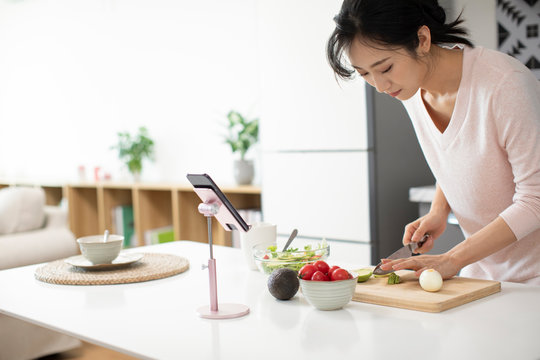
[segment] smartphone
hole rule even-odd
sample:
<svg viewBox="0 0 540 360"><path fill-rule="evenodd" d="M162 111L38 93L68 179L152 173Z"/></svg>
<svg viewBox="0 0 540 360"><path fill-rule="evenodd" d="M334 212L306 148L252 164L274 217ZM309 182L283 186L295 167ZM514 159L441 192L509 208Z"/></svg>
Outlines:
<svg viewBox="0 0 540 360"><path fill-rule="evenodd" d="M235 229L246 232L251 228L243 219L238 212L208 174L187 174L187 178L194 187L195 191L202 201L209 204L217 202L220 206L218 212L215 216L217 220L221 223L225 230L230 231Z"/></svg>

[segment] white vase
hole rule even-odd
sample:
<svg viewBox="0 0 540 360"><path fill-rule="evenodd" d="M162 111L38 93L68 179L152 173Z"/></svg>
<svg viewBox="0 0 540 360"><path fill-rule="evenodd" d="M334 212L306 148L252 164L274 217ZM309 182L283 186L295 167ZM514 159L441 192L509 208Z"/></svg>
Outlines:
<svg viewBox="0 0 540 360"><path fill-rule="evenodd" d="M253 160L235 160L234 165L234 176L237 184L242 185L249 185L253 182L254 174L254 165Z"/></svg>
<svg viewBox="0 0 540 360"><path fill-rule="evenodd" d="M132 172L132 177L134 182L140 182L141 176L141 172L137 171L136 172Z"/></svg>

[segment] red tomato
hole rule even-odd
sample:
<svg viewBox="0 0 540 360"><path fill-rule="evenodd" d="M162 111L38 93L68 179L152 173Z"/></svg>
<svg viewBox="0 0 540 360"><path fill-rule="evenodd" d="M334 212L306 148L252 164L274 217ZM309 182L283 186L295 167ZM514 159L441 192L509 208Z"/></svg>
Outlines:
<svg viewBox="0 0 540 360"><path fill-rule="evenodd" d="M332 273L331 277L331 281L336 281L349 279L349 273L347 270L343 269L337 269Z"/></svg>
<svg viewBox="0 0 540 360"><path fill-rule="evenodd" d="M306 264L299 270L298 275L300 279L307 280L312 280L312 278L313 274L317 271L316 267L312 264Z"/></svg>
<svg viewBox="0 0 540 360"><path fill-rule="evenodd" d="M317 270L313 275L311 279L313 281L328 281L331 279L326 275L322 272L323 271Z"/></svg>
<svg viewBox="0 0 540 360"><path fill-rule="evenodd" d="M330 268L328 264L324 261L323 260L319 260L314 263L314 265L315 267L324 274L328 274L328 272Z"/></svg>
<svg viewBox="0 0 540 360"><path fill-rule="evenodd" d="M328 272L328 275L330 278L333 271L340 268L339 266L335 265L331 267L330 268Z"/></svg>

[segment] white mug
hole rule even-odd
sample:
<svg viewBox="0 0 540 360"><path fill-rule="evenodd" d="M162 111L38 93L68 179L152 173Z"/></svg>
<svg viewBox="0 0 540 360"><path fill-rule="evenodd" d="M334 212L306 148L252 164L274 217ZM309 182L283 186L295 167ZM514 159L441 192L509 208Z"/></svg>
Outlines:
<svg viewBox="0 0 540 360"><path fill-rule="evenodd" d="M263 222L253 224L248 232L244 232L240 231L240 245L245 257L248 267L253 270L258 270L253 257L253 247L260 244L264 244L269 246L276 244L277 232L277 226L274 224Z"/></svg>

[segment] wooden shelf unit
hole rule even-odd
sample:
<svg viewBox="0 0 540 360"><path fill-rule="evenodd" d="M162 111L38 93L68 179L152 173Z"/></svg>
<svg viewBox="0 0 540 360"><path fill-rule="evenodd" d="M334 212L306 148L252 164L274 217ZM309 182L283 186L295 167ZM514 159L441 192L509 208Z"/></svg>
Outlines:
<svg viewBox="0 0 540 360"><path fill-rule="evenodd" d="M121 205L132 205L134 214L134 224L137 241L136 247L144 245L144 234L148 230L171 225L173 226L175 240L190 240L202 242L207 242L207 226L205 217L199 213L197 208L201 201L195 193L190 185L134 183L120 183L102 182L100 183L76 184L67 185L65 191L69 206L69 217L70 227L76 237L100 234L107 229L112 229L112 212L115 207ZM220 187L236 209L261 209L261 191L259 187L253 186L236 186L232 187ZM231 246L231 233L224 230L218 222L214 220L212 229L215 244Z"/></svg>
<svg viewBox="0 0 540 360"><path fill-rule="evenodd" d="M0 181L0 189L11 186L41 187L45 193L45 199L46 205L59 205L61 201L65 196L64 192L65 190L64 186L59 184L37 184L26 182L4 182Z"/></svg>

